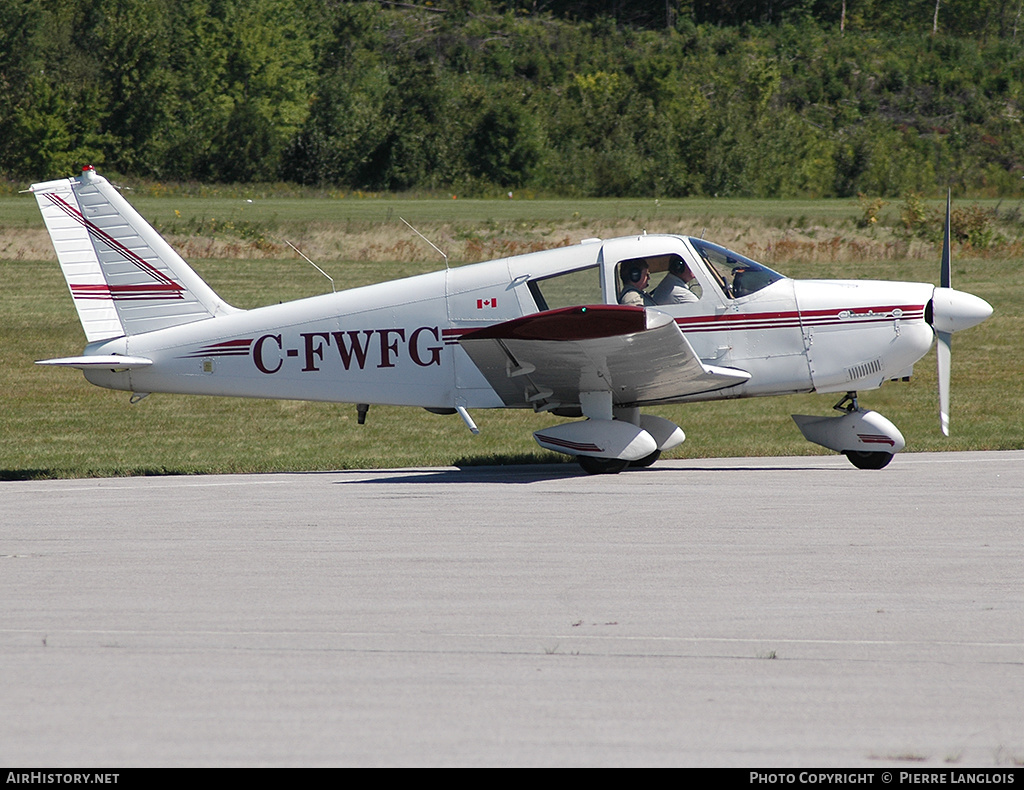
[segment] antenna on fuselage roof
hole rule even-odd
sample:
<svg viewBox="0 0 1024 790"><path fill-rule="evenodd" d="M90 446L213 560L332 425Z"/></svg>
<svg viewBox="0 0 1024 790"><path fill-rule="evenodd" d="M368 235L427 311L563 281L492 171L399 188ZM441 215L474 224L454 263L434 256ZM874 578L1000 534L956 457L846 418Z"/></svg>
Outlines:
<svg viewBox="0 0 1024 790"><path fill-rule="evenodd" d="M428 239L407 221L402 217L398 217L401 221L443 257L447 270L449 267L448 255Z"/></svg>
<svg viewBox="0 0 1024 790"><path fill-rule="evenodd" d="M702 240L703 240L706 232L706 225L702 230L699 238Z"/></svg>
<svg viewBox="0 0 1024 790"><path fill-rule="evenodd" d="M282 239L286 244L324 276L329 280L332 286L332 292L336 292L335 282L333 278L308 257L298 248L296 246L286 239Z"/></svg>

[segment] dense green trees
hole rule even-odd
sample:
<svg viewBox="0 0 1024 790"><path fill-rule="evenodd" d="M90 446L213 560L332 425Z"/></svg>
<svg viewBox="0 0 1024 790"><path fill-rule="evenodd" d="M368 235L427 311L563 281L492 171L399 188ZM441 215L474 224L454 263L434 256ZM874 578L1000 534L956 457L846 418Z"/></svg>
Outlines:
<svg viewBox="0 0 1024 790"><path fill-rule="evenodd" d="M523 189L592 196L628 195L893 196L950 186L977 194L1020 195L1024 138L1020 118L1024 89L1024 0L781 0L519 1L347 2L340 0L0 0L0 174L16 181L67 175L86 162L114 172L150 178L233 182L283 180L352 190L452 189L479 193Z"/></svg>

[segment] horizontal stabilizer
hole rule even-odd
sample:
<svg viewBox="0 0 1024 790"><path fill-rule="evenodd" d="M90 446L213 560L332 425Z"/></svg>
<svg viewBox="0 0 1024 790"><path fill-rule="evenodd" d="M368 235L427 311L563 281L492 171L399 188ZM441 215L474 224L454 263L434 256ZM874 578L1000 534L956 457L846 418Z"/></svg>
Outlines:
<svg viewBox="0 0 1024 790"><path fill-rule="evenodd" d="M69 367L82 370L99 369L124 370L147 367L153 364L152 360L146 358L117 355L87 355L74 357L43 360L38 360L35 364L47 366Z"/></svg>

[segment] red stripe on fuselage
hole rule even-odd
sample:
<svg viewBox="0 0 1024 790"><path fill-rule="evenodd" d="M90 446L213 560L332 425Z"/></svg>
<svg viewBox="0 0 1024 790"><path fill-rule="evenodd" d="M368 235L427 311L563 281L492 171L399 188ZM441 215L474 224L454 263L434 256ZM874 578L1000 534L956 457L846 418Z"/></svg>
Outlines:
<svg viewBox="0 0 1024 790"><path fill-rule="evenodd" d="M924 320L924 305L893 305L885 306L811 310L807 311L786 311L745 314L730 314L676 318L676 322L682 332L698 333L729 330L734 331L744 331L801 327L821 327L883 322L887 323L894 320Z"/></svg>
<svg viewBox="0 0 1024 790"><path fill-rule="evenodd" d="M896 320L916 321L924 319L925 305L890 305L885 306L845 308L839 309L833 308L802 311L773 311L758 313L690 316L675 318L676 324L684 334L732 331L753 331L810 327L850 326L859 324L886 323ZM456 345L462 336L475 332L483 333L491 327L483 328L443 328L442 339L446 345Z"/></svg>

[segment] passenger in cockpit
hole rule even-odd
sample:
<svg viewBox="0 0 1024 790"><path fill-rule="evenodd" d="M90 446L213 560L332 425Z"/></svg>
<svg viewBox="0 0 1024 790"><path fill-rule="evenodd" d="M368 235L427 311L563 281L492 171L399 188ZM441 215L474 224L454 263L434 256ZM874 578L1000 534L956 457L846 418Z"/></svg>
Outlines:
<svg viewBox="0 0 1024 790"><path fill-rule="evenodd" d="M679 304L697 302L699 298L691 289L690 284L695 282L695 278L687 264L681 257L674 256L669 265L669 271L651 295L657 305Z"/></svg>

